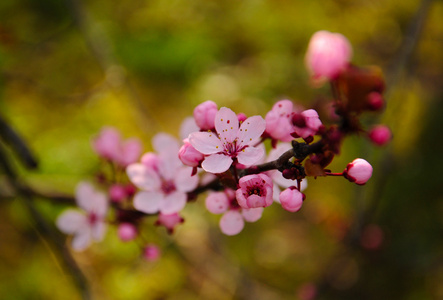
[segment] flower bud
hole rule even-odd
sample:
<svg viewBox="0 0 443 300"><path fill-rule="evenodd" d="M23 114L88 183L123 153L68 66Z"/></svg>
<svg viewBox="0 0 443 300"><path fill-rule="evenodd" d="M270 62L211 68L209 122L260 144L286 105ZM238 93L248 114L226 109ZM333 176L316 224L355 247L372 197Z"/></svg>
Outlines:
<svg viewBox="0 0 443 300"><path fill-rule="evenodd" d="M375 144L379 146L382 146L386 144L391 140L392 136L390 129L387 126L383 125L377 125L371 129L368 135L371 141Z"/></svg>
<svg viewBox="0 0 443 300"><path fill-rule="evenodd" d="M305 197L303 193L302 193L294 187L290 187L281 192L279 197L280 201L281 204L284 209L291 212L294 212L299 211L303 203L303 201Z"/></svg>
<svg viewBox="0 0 443 300"><path fill-rule="evenodd" d="M204 159L204 155L200 152L195 149L188 141L189 140L185 139L184 144L180 149L178 154L179 158L182 162L184 164L191 167L198 167L200 164Z"/></svg>
<svg viewBox="0 0 443 300"><path fill-rule="evenodd" d="M383 107L384 103L384 102L383 98L381 94L377 92L372 92L368 94L367 99L367 104L369 109L374 111L378 111L379 110Z"/></svg>
<svg viewBox="0 0 443 300"><path fill-rule="evenodd" d="M138 234L137 229L133 224L129 223L121 223L118 227L118 235L121 240L125 242L130 241L136 238Z"/></svg>
<svg viewBox="0 0 443 300"><path fill-rule="evenodd" d="M208 210L209 211L214 214L220 214L228 210L229 206L229 201L227 195L223 192L211 192L206 199L205 203Z"/></svg>
<svg viewBox="0 0 443 300"><path fill-rule="evenodd" d="M360 185L363 185L371 178L373 170L372 166L365 160L360 158L357 158L347 165L347 167L343 172L344 177L348 179L350 181Z"/></svg>
<svg viewBox="0 0 443 300"><path fill-rule="evenodd" d="M338 33L333 33L326 31L317 31L312 37L309 43L305 59L307 68L314 78L318 79L323 78L330 79L328 80L334 79L347 67L351 59L352 53L352 48L346 37Z"/></svg>
<svg viewBox="0 0 443 300"><path fill-rule="evenodd" d="M146 245L143 251L143 256L146 260L151 261L155 261L159 259L161 254L161 252L157 245L151 244L147 244L149 245Z"/></svg>
<svg viewBox="0 0 443 300"><path fill-rule="evenodd" d="M127 194L126 189L124 186L116 184L113 184L109 189L109 196L112 202L120 202L126 198Z"/></svg>
<svg viewBox="0 0 443 300"><path fill-rule="evenodd" d="M202 103L195 108L193 113L195 121L198 127L202 130L210 130L214 129L215 125L214 126L215 116L218 111L218 108L216 103L212 101L209 100Z"/></svg>

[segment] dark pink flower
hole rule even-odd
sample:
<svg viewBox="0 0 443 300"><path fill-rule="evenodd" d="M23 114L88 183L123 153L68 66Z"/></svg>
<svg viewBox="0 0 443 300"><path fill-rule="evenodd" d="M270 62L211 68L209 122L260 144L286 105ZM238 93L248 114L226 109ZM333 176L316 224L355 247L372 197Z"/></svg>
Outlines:
<svg viewBox="0 0 443 300"><path fill-rule="evenodd" d="M240 206L247 209L251 208L266 207L272 204L273 200L273 183L270 177L264 174L255 174L242 177L239 181L239 188L236 192L236 198Z"/></svg>
<svg viewBox="0 0 443 300"><path fill-rule="evenodd" d="M392 136L392 134L390 130L387 126L383 125L377 125L371 129L368 135L371 141L375 144L379 146L381 146L385 145L391 140Z"/></svg>
<svg viewBox="0 0 443 300"><path fill-rule="evenodd" d="M143 250L143 257L147 260L153 262L151 261L155 261L159 259L161 255L161 252L158 246L153 244L147 244Z"/></svg>
<svg viewBox="0 0 443 300"><path fill-rule="evenodd" d="M138 234L137 228L132 224L130 223L120 223L118 227L118 235L121 240L125 242L128 241L130 241L136 238Z"/></svg>

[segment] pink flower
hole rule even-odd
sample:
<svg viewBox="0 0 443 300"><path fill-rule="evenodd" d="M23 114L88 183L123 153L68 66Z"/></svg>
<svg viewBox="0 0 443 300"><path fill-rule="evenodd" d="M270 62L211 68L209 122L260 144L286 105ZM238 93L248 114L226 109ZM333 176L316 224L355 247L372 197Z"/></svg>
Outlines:
<svg viewBox="0 0 443 300"><path fill-rule="evenodd" d="M95 191L93 186L86 182L82 182L77 185L76 192L76 199L77 205L83 210L81 211L69 209L64 212L57 218L56 223L57 227L64 233L74 235L72 242L73 249L79 251L86 249L90 244L92 240L101 241L105 234L106 228L105 217L107 212L108 204L105 194Z"/></svg>
<svg viewBox="0 0 443 300"><path fill-rule="evenodd" d="M132 224L130 223L121 223L118 227L118 235L121 240L125 242L128 241L130 241L136 238L138 234L137 228Z"/></svg>
<svg viewBox="0 0 443 300"><path fill-rule="evenodd" d="M92 146L95 151L103 158L114 162L123 167L125 167L128 165L137 161L142 151L142 147L141 143L138 139L134 138L129 139L125 141L122 141L120 134L115 128L109 127L104 127L96 138L92 140Z"/></svg>
<svg viewBox="0 0 443 300"><path fill-rule="evenodd" d="M143 163L137 163L129 165L126 170L129 178L136 186L142 190L136 193L133 202L135 208L140 211L150 214L160 212L164 214L171 214L176 213L183 209L187 201L187 193L193 190L198 185L198 176L192 176L192 168L183 166L178 157L178 142L172 137L166 134L157 134L153 140L153 145L159 154L150 153L143 156Z"/></svg>
<svg viewBox="0 0 443 300"><path fill-rule="evenodd" d="M304 111L298 115L297 114L293 116L294 128L295 133L299 136L305 139L311 136L315 136L322 125L322 123L320 119L317 112L313 109L309 109Z"/></svg>
<svg viewBox="0 0 443 300"><path fill-rule="evenodd" d="M95 152L105 159L112 160L119 156L120 150L121 137L119 132L115 128L111 127L103 127L100 132L100 133L97 137L93 139L91 143L93 148Z"/></svg>
<svg viewBox="0 0 443 300"><path fill-rule="evenodd" d="M311 37L306 54L305 60L307 68L314 78L317 79L325 78L330 80L336 78L348 65L352 56L352 48L348 40L342 34L325 31L318 31Z"/></svg>
<svg viewBox="0 0 443 300"><path fill-rule="evenodd" d="M280 140L286 142L290 142L293 138L290 134L295 131L292 123L293 103L289 100L281 100L274 104L271 111L267 113L265 118L266 124L266 131L273 139Z"/></svg>
<svg viewBox="0 0 443 300"><path fill-rule="evenodd" d="M344 177L348 179L349 181L354 182L357 184L362 185L364 184L371 178L373 170L372 166L365 160L360 158L357 158L347 165L347 167L343 172Z"/></svg>
<svg viewBox="0 0 443 300"><path fill-rule="evenodd" d="M243 208L251 208L266 207L272 204L273 200L273 184L271 178L264 174L255 174L249 175L240 178L239 183L240 188L236 192L236 197L239 205Z"/></svg>
<svg viewBox="0 0 443 300"><path fill-rule="evenodd" d="M379 146L382 146L386 144L391 140L392 136L390 129L386 126L382 125L377 125L371 129L368 135L371 141L375 144Z"/></svg>
<svg viewBox="0 0 443 300"><path fill-rule="evenodd" d="M235 200L235 191L227 189L223 192L213 192L208 195L205 203L207 208L211 213L218 214L223 214L222 218L220 219L219 226L222 232L227 235L235 235L241 232L244 227L245 221L250 222L255 222L262 217L263 207L253 208L250 209L240 208L234 204Z"/></svg>
<svg viewBox="0 0 443 300"><path fill-rule="evenodd" d="M284 190L284 191L280 193L280 202L283 208L288 211L293 212L299 211L303 203L304 197L304 195L294 187L291 187Z"/></svg>
<svg viewBox="0 0 443 300"><path fill-rule="evenodd" d="M247 119L239 126L239 122L235 113L226 107L222 107L216 114L215 123L215 127L216 133L212 132L195 132L189 135L189 142L193 147L206 156L202 164L202 168L206 171L212 173L222 173L228 170L235 158L239 163L249 167L263 157L264 153L262 149L253 146L258 140L264 131L266 126L264 119L259 116L254 116Z"/></svg>
<svg viewBox="0 0 443 300"><path fill-rule="evenodd" d="M196 123L200 129L205 131L214 129L215 114L216 116L218 109L218 108L216 103L212 101L209 100L204 102L197 106L194 110L194 118Z"/></svg>
<svg viewBox="0 0 443 300"><path fill-rule="evenodd" d="M170 214L166 214L160 213L156 222L156 225L160 225L165 226L169 233L173 233L175 226L184 222L184 219L177 213Z"/></svg>
<svg viewBox="0 0 443 300"><path fill-rule="evenodd" d="M184 144L180 149L178 155L183 164L184 164L191 167L198 167L200 164L204 159L204 155L200 152L198 151L190 144L188 139L184 139Z"/></svg>
<svg viewBox="0 0 443 300"><path fill-rule="evenodd" d="M161 255L161 252L158 246L153 244L147 244L143 250L143 257L147 260L153 262L151 261L155 261L159 259Z"/></svg>

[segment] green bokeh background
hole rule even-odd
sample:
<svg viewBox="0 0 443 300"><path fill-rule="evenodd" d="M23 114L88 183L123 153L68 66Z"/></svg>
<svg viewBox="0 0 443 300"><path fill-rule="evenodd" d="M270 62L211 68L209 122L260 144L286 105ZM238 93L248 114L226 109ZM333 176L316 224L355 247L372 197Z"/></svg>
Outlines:
<svg viewBox="0 0 443 300"><path fill-rule="evenodd" d="M259 223L247 224L242 233L234 237L222 236L217 226L219 217L205 212L202 197L184 210L185 223L170 237L163 228L152 228L153 219L146 222L146 234L162 247L163 258L154 264L141 260L138 245L120 243L111 227L105 241L73 256L86 277L93 299L297 299L314 284L319 299L443 299L443 196L441 192L443 105L443 5L442 1L383 0L365 1L331 0L294 1L286 0L203 1L158 0L116 1L92 0L1 0L0 5L0 110L3 117L26 141L38 159L38 170L26 171L15 157L11 162L19 171L21 181L40 190L72 194L78 181L91 178L101 165L90 146L90 140L105 124L119 128L125 137L136 136L143 140L145 152L151 150L150 140L156 132L164 131L177 136L181 121L192 113L194 106L208 99L248 115L265 115L275 101L287 98L310 108L314 100L331 96L327 87L313 89L304 66L304 54L311 34L323 29L344 34L353 45L355 65L379 65L385 72L388 85L386 110L382 116L368 115L364 123L384 122L393 130L394 138L389 147L375 148L363 136L346 140L341 155L334 160L331 169L339 172L355 157L365 158L374 165L374 176L366 186L358 187L340 178L310 179L302 211L294 214L284 211L276 204L268 208ZM2 175L0 213L0 299L81 299L81 294L64 264L44 233L39 232L22 199L10 196L5 176ZM352 243L343 240L347 227L357 228L361 212L369 207L375 207L366 221L381 228L384 239L379 249L371 250L360 247L358 235ZM35 206L51 225L66 205L35 198ZM400 58L408 38L414 47L404 62ZM423 24L419 37L414 43L410 24ZM419 14L423 2L427 11Z"/></svg>

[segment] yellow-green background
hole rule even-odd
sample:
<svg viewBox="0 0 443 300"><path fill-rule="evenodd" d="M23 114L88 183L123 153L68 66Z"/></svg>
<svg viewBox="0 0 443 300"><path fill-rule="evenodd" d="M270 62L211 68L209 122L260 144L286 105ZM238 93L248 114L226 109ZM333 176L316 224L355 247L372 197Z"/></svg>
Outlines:
<svg viewBox="0 0 443 300"><path fill-rule="evenodd" d="M279 0L194 1L165 0L107 1L101 0L1 0L0 6L0 113L26 141L38 159L40 167L33 171L25 171L16 159L11 160L24 183L41 190L72 194L77 181L90 178L101 164L90 148L90 140L105 124L119 128L125 137L136 136L142 139L145 151L151 150L150 138L161 130L177 136L182 118L192 114L193 106L209 99L248 115L265 114L277 100L288 98L309 107L314 99L331 95L326 87L313 90L303 63L304 54L311 34L322 29L341 33L348 37L354 48L353 62L359 65L380 65L389 81L386 110L379 120L393 129L394 139L388 147L375 148L362 137L346 140L341 154L330 167L339 173L354 157L362 157L374 164L374 176L366 186L358 187L340 178L321 178L310 180L302 210L297 213L285 212L277 204L267 208L261 221L246 226L239 236L228 237L221 234L217 226L219 217L205 211L202 197L183 211L186 221L173 236L168 236L163 228L151 229L152 219L145 222L150 238L163 248L162 260L151 264L140 258L137 245L118 242L114 228L110 228L106 240L81 253L74 253L74 258L86 276L93 299L295 299L303 286L320 283L318 299L443 299L443 198L441 182L443 143L441 139L443 104L443 1L430 1L427 13L417 14L423 18L421 34L406 62L398 64L403 42L409 38L421 1L403 0L352 1L348 0L301 1ZM43 233L38 231L22 199L8 196L4 190L0 205L0 299L80 299L81 295L60 257ZM359 212L375 201L378 207L368 221L378 225L384 231L384 240L379 250L369 251L342 242L343 229L359 220ZM51 225L66 206L35 197L35 206ZM367 124L378 121L376 115L370 114L363 119Z"/></svg>

